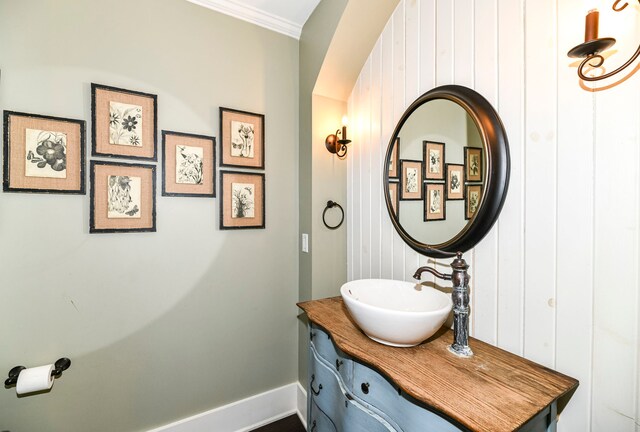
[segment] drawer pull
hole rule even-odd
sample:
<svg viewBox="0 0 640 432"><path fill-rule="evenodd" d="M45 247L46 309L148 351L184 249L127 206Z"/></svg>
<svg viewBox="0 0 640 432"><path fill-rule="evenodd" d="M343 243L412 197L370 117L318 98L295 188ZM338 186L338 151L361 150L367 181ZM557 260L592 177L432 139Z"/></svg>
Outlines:
<svg viewBox="0 0 640 432"><path fill-rule="evenodd" d="M314 432L316 429L317 425L315 419L312 424L312 429L311 427L310 432Z"/></svg>
<svg viewBox="0 0 640 432"><path fill-rule="evenodd" d="M312 375L311 379L310 388L313 394L317 396L321 393L320 392L323 388L322 384L319 385L317 391L313 388L313 384L315 379L315 375Z"/></svg>
<svg viewBox="0 0 640 432"><path fill-rule="evenodd" d="M310 340L314 340L313 339L316 333L314 332L310 332Z"/></svg>
<svg viewBox="0 0 640 432"><path fill-rule="evenodd" d="M369 383L362 383L361 385L361 389L364 394L368 394L369 392L369 387L370 387Z"/></svg>
<svg viewBox="0 0 640 432"><path fill-rule="evenodd" d="M336 359L336 370L338 371L340 370L340 366L343 365L343 361L339 359Z"/></svg>

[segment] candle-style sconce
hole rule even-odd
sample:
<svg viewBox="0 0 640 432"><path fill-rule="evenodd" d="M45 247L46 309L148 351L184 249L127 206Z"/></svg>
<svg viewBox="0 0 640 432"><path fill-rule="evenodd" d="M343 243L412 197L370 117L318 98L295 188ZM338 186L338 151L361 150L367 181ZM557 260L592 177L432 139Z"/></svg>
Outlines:
<svg viewBox="0 0 640 432"><path fill-rule="evenodd" d="M597 68L602 66L605 60L600 53L614 45L616 41L614 38L598 38L599 14L598 9L591 9L586 16L585 33L585 41L573 48L568 52L568 56L574 58L584 58L578 68L578 76L585 81L599 81L610 77L618 73L626 68L636 60L640 55L640 44L633 55L621 66L611 72L595 77L589 77L584 74L584 70L588 67ZM619 12L623 10L628 6L628 2L621 0L617 0L613 3L612 8L615 12Z"/></svg>
<svg viewBox="0 0 640 432"><path fill-rule="evenodd" d="M343 116L342 121L342 130L338 129L335 134L331 134L326 137L325 144L326 147L329 152L335 154L340 158L345 158L347 151L347 144L351 143L351 140L347 139L347 127L348 121L347 116ZM338 135L342 135L340 139L338 139Z"/></svg>

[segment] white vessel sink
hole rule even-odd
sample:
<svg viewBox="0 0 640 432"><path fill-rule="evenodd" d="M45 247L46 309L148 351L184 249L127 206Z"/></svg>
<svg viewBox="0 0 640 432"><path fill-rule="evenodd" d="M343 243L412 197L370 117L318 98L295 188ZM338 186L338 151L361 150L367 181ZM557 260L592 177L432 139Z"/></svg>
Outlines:
<svg viewBox="0 0 640 432"><path fill-rule="evenodd" d="M452 308L452 302L449 295L435 289L419 284L393 280L373 279L363 279L345 283L341 288L341 295L350 314L356 323L367 336L382 344L399 347L408 347L417 345L432 336L443 324L447 318Z"/></svg>

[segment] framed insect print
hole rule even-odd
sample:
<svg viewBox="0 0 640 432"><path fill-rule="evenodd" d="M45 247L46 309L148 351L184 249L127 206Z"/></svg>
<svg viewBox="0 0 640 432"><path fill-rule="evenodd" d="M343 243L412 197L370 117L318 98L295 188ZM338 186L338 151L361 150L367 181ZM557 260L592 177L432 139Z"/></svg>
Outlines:
<svg viewBox="0 0 640 432"><path fill-rule="evenodd" d="M446 220L446 216L445 185L442 183L429 183L424 186L425 190L424 211L424 221Z"/></svg>
<svg viewBox="0 0 640 432"><path fill-rule="evenodd" d="M458 164L446 164L447 181L446 182L446 199L451 200L460 200L464 199L464 171L464 165Z"/></svg>
<svg viewBox="0 0 640 432"><path fill-rule="evenodd" d="M220 107L220 166L237 167L263 170L265 166L265 145L264 141L265 133L265 115L254 113Z"/></svg>
<svg viewBox="0 0 640 432"><path fill-rule="evenodd" d="M72 119L9 111L4 111L3 180L3 191L10 192L56 193L65 194L85 194L85 121Z"/></svg>
<svg viewBox="0 0 640 432"><path fill-rule="evenodd" d="M157 161L157 99L156 95L91 83L92 101L92 156L100 156Z"/></svg>
<svg viewBox="0 0 640 432"><path fill-rule="evenodd" d="M483 166L482 153L483 149L478 147L464 147L464 155L466 171L466 180L469 182L481 182L483 173Z"/></svg>
<svg viewBox="0 0 640 432"><path fill-rule="evenodd" d="M215 149L216 143L215 137L162 130L162 139L163 172L162 183L162 196L215 197L216 177Z"/></svg>
<svg viewBox="0 0 640 432"><path fill-rule="evenodd" d="M389 182L388 184L389 192L389 196L392 208L396 218L399 218L399 182Z"/></svg>
<svg viewBox="0 0 640 432"><path fill-rule="evenodd" d="M426 180L445 180L445 172L444 168L445 164L445 143L427 141L423 141L423 159L425 162L424 171L425 169L424 176Z"/></svg>
<svg viewBox="0 0 640 432"><path fill-rule="evenodd" d="M400 169L401 173L400 184L401 188L400 195L400 200L421 200L422 198L423 186L422 188L423 180L422 161L410 160L400 160Z"/></svg>
<svg viewBox="0 0 640 432"><path fill-rule="evenodd" d="M397 137L392 148L389 162L388 171L388 178L399 178L399 156L400 137Z"/></svg>
<svg viewBox="0 0 640 432"><path fill-rule="evenodd" d="M262 173L254 173L231 171L222 171L220 182L220 229L256 229L265 228L265 175Z"/></svg>
<svg viewBox="0 0 640 432"><path fill-rule="evenodd" d="M465 219L469 220L473 218L477 212L481 204L483 188L482 185L466 185L465 211Z"/></svg>
<svg viewBox="0 0 640 432"><path fill-rule="evenodd" d="M155 165L134 164L96 161L92 159L90 167L90 178L91 182L90 233L138 232L156 232L156 205L155 201L156 189Z"/></svg>

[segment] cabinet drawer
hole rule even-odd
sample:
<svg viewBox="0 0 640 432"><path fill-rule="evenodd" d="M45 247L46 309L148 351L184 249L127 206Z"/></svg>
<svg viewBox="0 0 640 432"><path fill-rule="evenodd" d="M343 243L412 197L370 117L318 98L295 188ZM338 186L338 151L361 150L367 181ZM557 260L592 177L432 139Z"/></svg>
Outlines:
<svg viewBox="0 0 640 432"><path fill-rule="evenodd" d="M356 399L362 402L365 406L380 410L389 416L389 421L396 424L405 432L427 432L431 431L444 432L457 432L461 430L436 414L416 404L406 396L403 392L399 392L397 387L380 374L360 363L354 362L353 369L353 382L350 389Z"/></svg>
<svg viewBox="0 0 640 432"><path fill-rule="evenodd" d="M313 400L312 400L310 404L310 408L308 422L308 432L337 432L333 423L326 414L319 409Z"/></svg>
<svg viewBox="0 0 640 432"><path fill-rule="evenodd" d="M325 361L326 364L340 375L345 385L349 386L352 379L353 361L345 354L337 348L328 334L323 330L317 326L312 324L311 329L311 344L315 349L320 359Z"/></svg>
<svg viewBox="0 0 640 432"><path fill-rule="evenodd" d="M310 350L311 364L311 380L309 388L309 393L311 400L311 408L315 404L319 410L326 414L337 432L397 432L392 426L377 414L354 401L352 397L344 392L338 375L321 361L313 346ZM317 428L317 432L325 432L322 430ZM333 430L328 427L328 431Z"/></svg>

